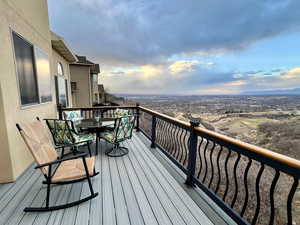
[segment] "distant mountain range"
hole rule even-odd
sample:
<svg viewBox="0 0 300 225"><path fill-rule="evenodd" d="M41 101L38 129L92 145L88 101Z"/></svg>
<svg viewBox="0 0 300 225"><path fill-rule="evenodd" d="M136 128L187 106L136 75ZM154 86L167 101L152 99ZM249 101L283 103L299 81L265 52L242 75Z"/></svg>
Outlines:
<svg viewBox="0 0 300 225"><path fill-rule="evenodd" d="M243 95L300 95L300 88L296 88L294 89L280 90L264 91L260 91L246 92L240 93Z"/></svg>

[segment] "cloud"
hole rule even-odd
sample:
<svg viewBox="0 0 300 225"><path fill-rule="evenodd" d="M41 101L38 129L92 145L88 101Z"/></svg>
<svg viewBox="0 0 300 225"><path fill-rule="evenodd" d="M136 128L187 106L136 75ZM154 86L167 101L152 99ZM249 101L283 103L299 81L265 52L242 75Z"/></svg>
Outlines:
<svg viewBox="0 0 300 225"><path fill-rule="evenodd" d="M169 66L169 70L174 74L184 72L191 72L195 71L196 67L200 65L211 66L215 63L211 62L203 62L196 60L189 60L191 61L185 60L180 60L175 62Z"/></svg>
<svg viewBox="0 0 300 225"><path fill-rule="evenodd" d="M142 65L160 63L175 55L190 55L195 54L216 56L231 52L239 51L248 47L259 41L277 36L283 33L299 31L300 27L299 13L300 1L294 0L274 1L276 0L255 1L247 0L243 1L237 0L232 0L229 5L227 1L209 0L200 1L196 0L187 1L175 0L170 5L170 1L164 0L143 1L137 0L108 0L104 1L96 0L66 0L62 1L48 0L51 26L53 30L63 36L77 53L89 56L100 63L110 65Z"/></svg>
<svg viewBox="0 0 300 225"><path fill-rule="evenodd" d="M209 0L174 1L160 0L145 1L135 0L66 0L62 1L48 0L51 28L62 36L78 55L86 55L101 66L100 81L111 91L117 93L178 94L223 94L237 94L243 91L252 90L265 90L275 88L292 88L300 85L300 71L298 67L288 70L279 68L286 65L273 63L278 67L261 70L264 66L256 68L256 64L264 55L258 56L263 50L255 53L247 60L247 64L242 64L237 57L237 65L247 66L247 69L234 67L222 62L221 58L232 54L239 58L241 51L248 49L256 43L283 35L300 32L300 24L299 15L300 1L292 0L277 1L273 0L258 1L244 0L232 0L229 5L227 1Z"/></svg>
<svg viewBox="0 0 300 225"><path fill-rule="evenodd" d="M169 62L169 63L157 65L149 65L140 67L124 68L124 74L121 76L117 75L101 76L101 80L109 89L116 93L151 94L237 94L247 92L286 89L298 88L300 84L300 67L293 68L283 75L276 74L274 75L265 75L266 71L262 71L262 73L251 76L243 76L244 72L239 73L218 71L216 68L212 69L199 66L194 67L192 70L186 69L175 74L169 69L171 65L173 65L177 62ZM190 62L192 60L186 60Z"/></svg>
<svg viewBox="0 0 300 225"><path fill-rule="evenodd" d="M244 75L239 73L237 74L233 74L232 77L238 79L244 77Z"/></svg>
<svg viewBox="0 0 300 225"><path fill-rule="evenodd" d="M282 74L281 78L285 80L295 79L299 79L300 81L300 67L296 67L298 68L294 68L285 73Z"/></svg>

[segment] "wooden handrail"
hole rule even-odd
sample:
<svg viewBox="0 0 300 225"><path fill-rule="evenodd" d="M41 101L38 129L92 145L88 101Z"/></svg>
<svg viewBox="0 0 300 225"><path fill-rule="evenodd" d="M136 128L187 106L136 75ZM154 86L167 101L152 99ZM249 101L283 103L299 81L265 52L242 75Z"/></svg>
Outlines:
<svg viewBox="0 0 300 225"><path fill-rule="evenodd" d="M201 134L204 134L208 136L219 140L236 146L246 150L272 159L277 161L295 168L300 169L300 161L291 157L260 147L232 138L222 134L199 127L194 127L195 131ZM180 125L185 127L190 128L190 124L188 123L160 113L153 110L151 110L147 108L139 106L141 110L153 115L155 115L159 117Z"/></svg>
<svg viewBox="0 0 300 225"><path fill-rule="evenodd" d="M252 152L269 158L285 164L295 168L300 169L300 161L298 160L282 154L260 147L235 139L222 134L199 127L194 127L196 132L218 140L224 142L225 142L243 149ZM186 129L191 129L190 123L179 120L175 118L141 106L134 106L104 106L86 107L82 107L62 108L63 111L80 110L108 109L115 109L119 108L124 109L133 109L138 108L143 111L150 114L180 126Z"/></svg>
<svg viewBox="0 0 300 225"><path fill-rule="evenodd" d="M264 156L280 162L288 165L295 168L300 169L300 161L291 157L263 148L232 138L225 135L220 134L216 132L211 131L204 128L199 127L195 127L195 130L200 133L203 133L209 136L239 147L247 150Z"/></svg>
<svg viewBox="0 0 300 225"><path fill-rule="evenodd" d="M141 106L138 107L143 111L148 113L152 115L154 115L160 118L164 119L168 121L171 121L172 123L180 125L188 129L190 128L190 124L188 123L169 116L158 112Z"/></svg>
<svg viewBox="0 0 300 225"><path fill-rule="evenodd" d="M74 107L62 108L62 111L66 111L79 110L86 110L101 109L118 109L116 108L123 109L134 109L137 107L135 106L96 106L92 107Z"/></svg>

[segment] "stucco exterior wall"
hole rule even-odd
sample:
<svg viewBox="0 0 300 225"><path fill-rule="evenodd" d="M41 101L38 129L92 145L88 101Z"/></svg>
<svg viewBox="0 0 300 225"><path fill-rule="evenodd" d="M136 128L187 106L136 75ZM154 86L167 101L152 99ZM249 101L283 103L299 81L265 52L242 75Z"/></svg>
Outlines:
<svg viewBox="0 0 300 225"><path fill-rule="evenodd" d="M68 62L60 55L53 49L52 50L52 62L51 66L52 68L51 70L53 74L52 74L53 76L58 75L58 63L61 63L63 67L64 76L68 81L68 94L69 106L71 107L73 106L72 103L71 89L70 82L71 78L70 77L70 67Z"/></svg>
<svg viewBox="0 0 300 225"><path fill-rule="evenodd" d="M0 58L0 88L1 92L0 99L0 134L1 138L0 163L0 182L4 182L13 181L32 163L33 159L20 136L15 125L17 123L33 121L37 115L42 118L51 117L56 117L55 90L54 85L52 85L52 97L53 101L50 103L23 108L21 107L18 86L11 32L13 30L25 38L25 39L41 49L48 54L51 66L52 51L51 47L48 15L47 0L42 0L38 1L34 0L0 0L0 41L1 45ZM54 79L52 76L52 84L54 83ZM50 67L50 73L53 74Z"/></svg>
<svg viewBox="0 0 300 225"><path fill-rule="evenodd" d="M73 95L73 106L76 107L87 107L91 106L91 96L90 71L90 67L88 66L74 65L70 65L71 81L72 82L76 82L77 84L77 90Z"/></svg>

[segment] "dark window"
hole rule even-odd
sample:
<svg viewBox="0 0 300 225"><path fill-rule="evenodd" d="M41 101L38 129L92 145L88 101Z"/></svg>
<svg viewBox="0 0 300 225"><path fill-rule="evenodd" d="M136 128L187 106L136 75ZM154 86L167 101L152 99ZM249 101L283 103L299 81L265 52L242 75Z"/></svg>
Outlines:
<svg viewBox="0 0 300 225"><path fill-rule="evenodd" d="M56 94L57 104L59 104L63 107L67 107L68 105L68 95L67 80L66 80L61 76L55 76L55 80Z"/></svg>
<svg viewBox="0 0 300 225"><path fill-rule="evenodd" d="M21 98L21 104L24 105L39 103L39 99L37 81L35 69L34 58L33 46L26 41L15 33L13 31L13 38L15 53L17 71Z"/></svg>
<svg viewBox="0 0 300 225"><path fill-rule="evenodd" d="M72 93L76 92L77 88L77 82L71 82L71 91Z"/></svg>

